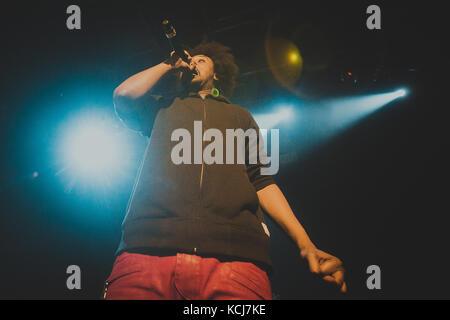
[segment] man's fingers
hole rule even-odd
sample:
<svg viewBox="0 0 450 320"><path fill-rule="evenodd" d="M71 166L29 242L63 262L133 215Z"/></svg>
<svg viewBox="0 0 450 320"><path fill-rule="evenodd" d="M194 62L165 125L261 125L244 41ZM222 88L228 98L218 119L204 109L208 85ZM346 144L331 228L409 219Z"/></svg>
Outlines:
<svg viewBox="0 0 450 320"><path fill-rule="evenodd" d="M189 64L188 64L182 60L181 59L180 66L181 68L185 68L191 70L191 68Z"/></svg>
<svg viewBox="0 0 450 320"><path fill-rule="evenodd" d="M185 49L184 51L190 61L192 58L189 53L189 51L188 53Z"/></svg>
<svg viewBox="0 0 450 320"><path fill-rule="evenodd" d="M347 286L344 280L342 271L337 271L333 276L327 275L321 278L324 280L335 285L337 285L342 293L346 293L347 291Z"/></svg>
<svg viewBox="0 0 450 320"><path fill-rule="evenodd" d="M334 273L333 273L332 277L334 278L336 283L341 287L344 282L344 272L341 270L338 271Z"/></svg>
<svg viewBox="0 0 450 320"><path fill-rule="evenodd" d="M342 293L346 293L347 291L347 286L345 282L344 282L342 286L341 285L341 289L340 289Z"/></svg>
<svg viewBox="0 0 450 320"><path fill-rule="evenodd" d="M342 271L338 271L331 275L326 275L322 277L325 281L334 283L340 287L343 285L344 281L344 274Z"/></svg>
<svg viewBox="0 0 450 320"><path fill-rule="evenodd" d="M333 283L335 284L336 282L335 278L329 275L325 276L322 278L322 279L328 282Z"/></svg>
<svg viewBox="0 0 450 320"><path fill-rule="evenodd" d="M320 270L318 259L317 256L313 253L308 253L306 256L306 258L309 264L310 271L317 274L321 271Z"/></svg>
<svg viewBox="0 0 450 320"><path fill-rule="evenodd" d="M186 62L176 55L175 51L172 51L170 54L170 62L175 69L190 69L191 71L191 67L190 64ZM188 56L189 60L191 59L190 55L189 55L186 50L185 52Z"/></svg>
<svg viewBox="0 0 450 320"><path fill-rule="evenodd" d="M324 262L320 264L320 272L326 274L332 274L337 271L340 270L342 270L342 263L339 259L335 258L331 259L328 259L324 261Z"/></svg>
<svg viewBox="0 0 450 320"><path fill-rule="evenodd" d="M323 280L337 285L340 287L340 291L343 293L347 292L347 286L344 280L344 275L345 271L341 260L323 251L316 249L317 258L320 262L319 269L320 267L320 272L323 276Z"/></svg>

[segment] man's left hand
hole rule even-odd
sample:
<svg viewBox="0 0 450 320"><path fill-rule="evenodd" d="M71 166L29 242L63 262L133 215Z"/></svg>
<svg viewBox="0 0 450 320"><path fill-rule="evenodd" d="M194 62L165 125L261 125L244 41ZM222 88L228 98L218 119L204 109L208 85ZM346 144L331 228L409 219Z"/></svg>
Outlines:
<svg viewBox="0 0 450 320"><path fill-rule="evenodd" d="M310 271L315 274L321 276L323 280L336 284L340 289L340 291L344 293L348 290L344 279L344 270L343 265L341 260L336 257L316 248L309 248L305 250L301 250L301 256L307 260L309 265Z"/></svg>

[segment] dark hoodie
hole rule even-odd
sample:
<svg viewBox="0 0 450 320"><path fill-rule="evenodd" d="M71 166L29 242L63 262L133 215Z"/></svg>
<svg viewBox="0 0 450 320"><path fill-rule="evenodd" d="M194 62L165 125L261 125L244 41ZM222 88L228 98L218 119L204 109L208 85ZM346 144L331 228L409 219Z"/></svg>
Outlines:
<svg viewBox="0 0 450 320"><path fill-rule="evenodd" d="M193 164L174 164L171 159L172 148L180 142L171 140L172 133L175 129L186 128L194 140L194 121L202 121L203 133L210 128L215 128L221 131L224 138L223 145L225 146L226 129L259 129L251 114L244 108L232 104L223 96L215 97L209 95L203 100L198 94L192 93L169 99L161 97L150 96L147 103L136 107L125 109L116 108L116 112L128 127L150 137L122 226L123 232L122 238L117 254L127 251L144 251L157 254L162 251L196 254L201 256L252 262L271 273L272 267L269 255L269 234L266 228L256 192L275 182L271 176L260 174L261 164L248 164L248 157L245 164ZM224 146L223 158L226 159L226 151ZM248 152L248 140L246 146Z"/></svg>

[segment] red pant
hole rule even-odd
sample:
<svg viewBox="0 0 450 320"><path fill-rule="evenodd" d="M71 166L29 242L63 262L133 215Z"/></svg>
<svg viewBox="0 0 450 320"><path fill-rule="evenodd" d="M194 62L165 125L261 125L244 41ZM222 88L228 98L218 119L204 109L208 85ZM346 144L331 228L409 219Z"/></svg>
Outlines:
<svg viewBox="0 0 450 320"><path fill-rule="evenodd" d="M104 299L115 299L136 300L149 299L154 300L159 299L178 300L182 299L195 300L209 300L213 299L220 300L232 299L241 300L251 300L272 299L271 286L266 272L251 263L238 261L222 262L215 258L203 258L199 256L179 253L175 256L169 256L163 257L132 253L123 253L116 260L112 271L105 284Z"/></svg>

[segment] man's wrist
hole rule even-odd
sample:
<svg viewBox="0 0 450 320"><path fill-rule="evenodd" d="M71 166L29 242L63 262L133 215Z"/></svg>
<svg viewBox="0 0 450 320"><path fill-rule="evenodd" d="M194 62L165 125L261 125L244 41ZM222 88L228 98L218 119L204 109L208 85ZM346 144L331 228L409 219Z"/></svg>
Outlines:
<svg viewBox="0 0 450 320"><path fill-rule="evenodd" d="M167 72L172 70L175 68L170 64L169 60L167 60L163 61L160 65L162 65L162 67L166 69Z"/></svg>
<svg viewBox="0 0 450 320"><path fill-rule="evenodd" d="M299 249L302 253L306 253L311 250L315 250L318 248L309 240L305 241L299 241L298 240L297 245Z"/></svg>

